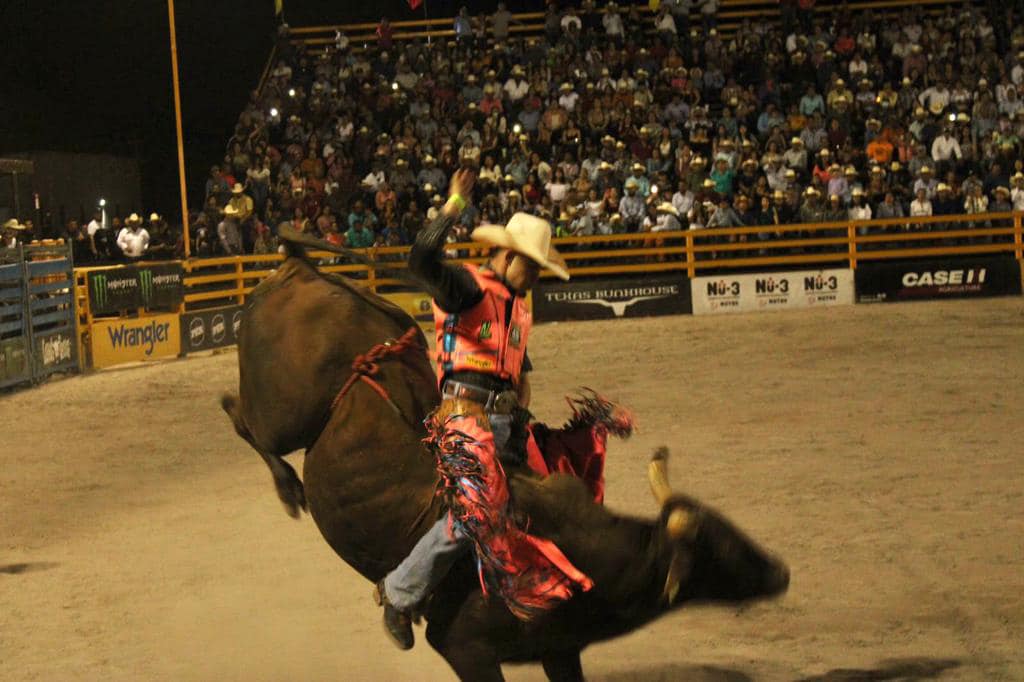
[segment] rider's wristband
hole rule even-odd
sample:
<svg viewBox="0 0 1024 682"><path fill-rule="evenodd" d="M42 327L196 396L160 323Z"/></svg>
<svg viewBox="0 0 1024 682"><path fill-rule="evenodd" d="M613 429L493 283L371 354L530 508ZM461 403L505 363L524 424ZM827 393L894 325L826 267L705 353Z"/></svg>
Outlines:
<svg viewBox="0 0 1024 682"><path fill-rule="evenodd" d="M467 206L465 199L461 195L457 193L453 193L448 200L450 202L454 202L455 206L460 212L464 210Z"/></svg>

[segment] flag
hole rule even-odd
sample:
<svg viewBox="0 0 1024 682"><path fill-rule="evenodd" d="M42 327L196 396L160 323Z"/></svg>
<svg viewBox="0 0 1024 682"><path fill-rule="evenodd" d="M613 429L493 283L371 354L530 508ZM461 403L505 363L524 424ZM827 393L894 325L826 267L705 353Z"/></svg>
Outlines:
<svg viewBox="0 0 1024 682"><path fill-rule="evenodd" d="M275 10L275 16L281 16L283 12L283 0L274 0Z"/></svg>
<svg viewBox="0 0 1024 682"><path fill-rule="evenodd" d="M408 0L408 3L411 10L415 10L423 4L423 0Z"/></svg>

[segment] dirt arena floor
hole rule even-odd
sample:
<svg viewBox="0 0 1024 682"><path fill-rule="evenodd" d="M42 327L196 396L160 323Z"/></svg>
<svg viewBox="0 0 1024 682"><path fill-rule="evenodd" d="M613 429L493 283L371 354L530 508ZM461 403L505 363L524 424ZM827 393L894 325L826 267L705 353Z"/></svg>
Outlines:
<svg viewBox="0 0 1024 682"><path fill-rule="evenodd" d="M613 444L608 465L608 505L644 516L655 514L644 467L655 445L669 444L674 485L721 509L790 564L793 580L787 597L746 609L684 609L631 636L589 648L582 660L590 681L634 680L1022 680L1024 674L1024 300L862 306L788 313L543 325L532 338L536 414L555 423L566 417L560 395L584 383L635 407L642 431L629 442ZM229 353L76 377L1 397L0 544L0 677L4 680L266 680L450 680L449 668L423 643L403 654L385 640L368 584L331 552L308 516L296 523L281 511L264 464L233 432L217 404L218 395L237 384L236 354ZM509 680L544 680L539 666L506 667Z"/></svg>

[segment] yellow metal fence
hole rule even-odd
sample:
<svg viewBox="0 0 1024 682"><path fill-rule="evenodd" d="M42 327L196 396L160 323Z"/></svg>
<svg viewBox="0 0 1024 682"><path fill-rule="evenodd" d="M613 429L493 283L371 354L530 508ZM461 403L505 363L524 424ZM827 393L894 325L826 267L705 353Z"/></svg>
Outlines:
<svg viewBox="0 0 1024 682"><path fill-rule="evenodd" d="M929 257L1008 254L1022 261L1022 213L1003 213L800 225L766 226L641 233L554 239L573 277L608 276L655 272L682 272L691 278L716 272L750 269L794 269L818 264L855 269L862 262ZM253 288L273 270L283 257L278 254L185 260L185 309L242 303ZM338 256L324 252L311 252L323 271L345 274L378 293L386 293L407 289L407 284L395 274L407 268L408 247L385 247L360 251L372 261L372 265L347 264ZM481 262L485 254L478 243L447 244L452 262Z"/></svg>

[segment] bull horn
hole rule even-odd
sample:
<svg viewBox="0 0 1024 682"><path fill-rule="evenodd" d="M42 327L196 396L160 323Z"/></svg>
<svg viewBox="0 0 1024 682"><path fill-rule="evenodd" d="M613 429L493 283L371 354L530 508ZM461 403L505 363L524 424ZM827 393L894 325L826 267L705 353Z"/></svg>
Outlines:
<svg viewBox="0 0 1024 682"><path fill-rule="evenodd" d="M667 447L662 446L656 450L649 464L648 477L652 492L659 505L664 505L672 496L672 491L668 482L667 471L667 465L668 451Z"/></svg>
<svg viewBox="0 0 1024 682"><path fill-rule="evenodd" d="M666 529L670 538L677 541L687 535L691 535L696 518L692 513L682 508L677 508L670 513L666 522Z"/></svg>

